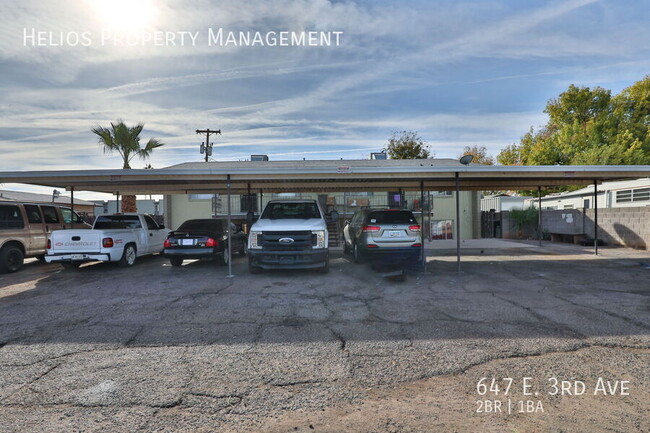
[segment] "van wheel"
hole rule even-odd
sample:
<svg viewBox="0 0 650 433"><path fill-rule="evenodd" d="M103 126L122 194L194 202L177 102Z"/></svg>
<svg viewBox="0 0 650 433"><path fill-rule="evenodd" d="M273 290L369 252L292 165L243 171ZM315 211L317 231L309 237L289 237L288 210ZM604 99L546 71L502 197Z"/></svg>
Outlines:
<svg viewBox="0 0 650 433"><path fill-rule="evenodd" d="M181 266L183 262L183 259L181 258L170 258L170 262L172 266Z"/></svg>
<svg viewBox="0 0 650 433"><path fill-rule="evenodd" d="M78 269L81 265L81 263L79 262L62 262L61 265L64 269Z"/></svg>
<svg viewBox="0 0 650 433"><path fill-rule="evenodd" d="M125 246L121 259L120 259L117 266L124 267L130 267L134 265L136 261L137 256L137 252L136 248L133 244L129 244Z"/></svg>
<svg viewBox="0 0 650 433"><path fill-rule="evenodd" d="M252 258L249 256L248 261L248 267L249 273L254 274L258 274L262 272L262 268L259 267L254 265L253 262Z"/></svg>
<svg viewBox="0 0 650 433"><path fill-rule="evenodd" d="M7 246L0 251L0 272L12 273L20 270L23 265L24 261L24 256L22 250L15 246L11 245Z"/></svg>

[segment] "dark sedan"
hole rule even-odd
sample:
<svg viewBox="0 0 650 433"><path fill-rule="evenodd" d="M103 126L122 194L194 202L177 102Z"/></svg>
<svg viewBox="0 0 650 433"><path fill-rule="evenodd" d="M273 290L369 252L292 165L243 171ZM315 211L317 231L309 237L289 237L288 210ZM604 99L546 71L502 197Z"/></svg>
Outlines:
<svg viewBox="0 0 650 433"><path fill-rule="evenodd" d="M164 243L164 256L170 259L172 266L181 266L184 259L192 259L211 258L224 265L228 265L228 246L227 221L212 219L195 219L185 221L177 230L170 232ZM233 225L232 236L232 252L244 255L246 251L247 237L241 230L236 230Z"/></svg>

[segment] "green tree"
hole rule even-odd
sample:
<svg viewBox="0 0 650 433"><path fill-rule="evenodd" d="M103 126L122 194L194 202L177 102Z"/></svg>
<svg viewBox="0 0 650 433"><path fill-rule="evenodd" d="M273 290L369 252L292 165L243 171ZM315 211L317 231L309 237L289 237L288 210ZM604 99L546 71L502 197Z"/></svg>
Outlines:
<svg viewBox="0 0 650 433"><path fill-rule="evenodd" d="M425 142L422 139L417 132L409 131L402 131L400 132L394 132L386 145L382 150L387 153L390 159L426 159L431 158L435 155L430 150L430 146Z"/></svg>
<svg viewBox="0 0 650 433"><path fill-rule="evenodd" d="M544 111L550 116L546 125L538 131L531 130L523 136L518 144L514 144L503 149L496 159L500 164L508 165L625 165L650 163L650 76L647 76L612 98L610 91L599 87L594 88L571 86L563 93L548 102Z"/></svg>
<svg viewBox="0 0 650 433"><path fill-rule="evenodd" d="M472 163L482 164L487 165L495 165L495 158L487 154L487 148L484 146L479 146L475 145L473 146L465 146L463 151L458 157L458 159L466 155L473 155Z"/></svg>
<svg viewBox="0 0 650 433"><path fill-rule="evenodd" d="M129 127L121 119L115 123L111 123L110 128L98 126L90 130L99 137L98 142L103 148L104 153L109 154L116 152L122 157L123 163L123 169L131 169L130 162L136 156L142 159L149 158L154 149L165 145L155 138L150 138L144 147L141 147L139 136L144 127L144 123L139 123L134 126ZM136 197L132 195L124 195L122 198L122 204L121 208L122 212L137 212Z"/></svg>

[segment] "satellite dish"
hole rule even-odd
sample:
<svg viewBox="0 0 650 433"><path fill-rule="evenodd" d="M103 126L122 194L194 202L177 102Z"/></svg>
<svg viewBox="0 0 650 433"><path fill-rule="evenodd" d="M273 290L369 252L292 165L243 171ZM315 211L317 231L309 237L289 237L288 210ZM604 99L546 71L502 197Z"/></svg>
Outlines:
<svg viewBox="0 0 650 433"><path fill-rule="evenodd" d="M462 156L459 160L459 162L464 165L469 165L472 161L474 157L472 154Z"/></svg>

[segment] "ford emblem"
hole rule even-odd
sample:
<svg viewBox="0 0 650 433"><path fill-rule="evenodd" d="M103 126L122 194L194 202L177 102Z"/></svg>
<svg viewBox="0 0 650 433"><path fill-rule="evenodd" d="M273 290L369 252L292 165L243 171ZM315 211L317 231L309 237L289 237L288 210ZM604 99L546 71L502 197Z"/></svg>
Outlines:
<svg viewBox="0 0 650 433"><path fill-rule="evenodd" d="M286 244L290 244L294 243L294 239L293 238L285 237L279 239L279 243Z"/></svg>

